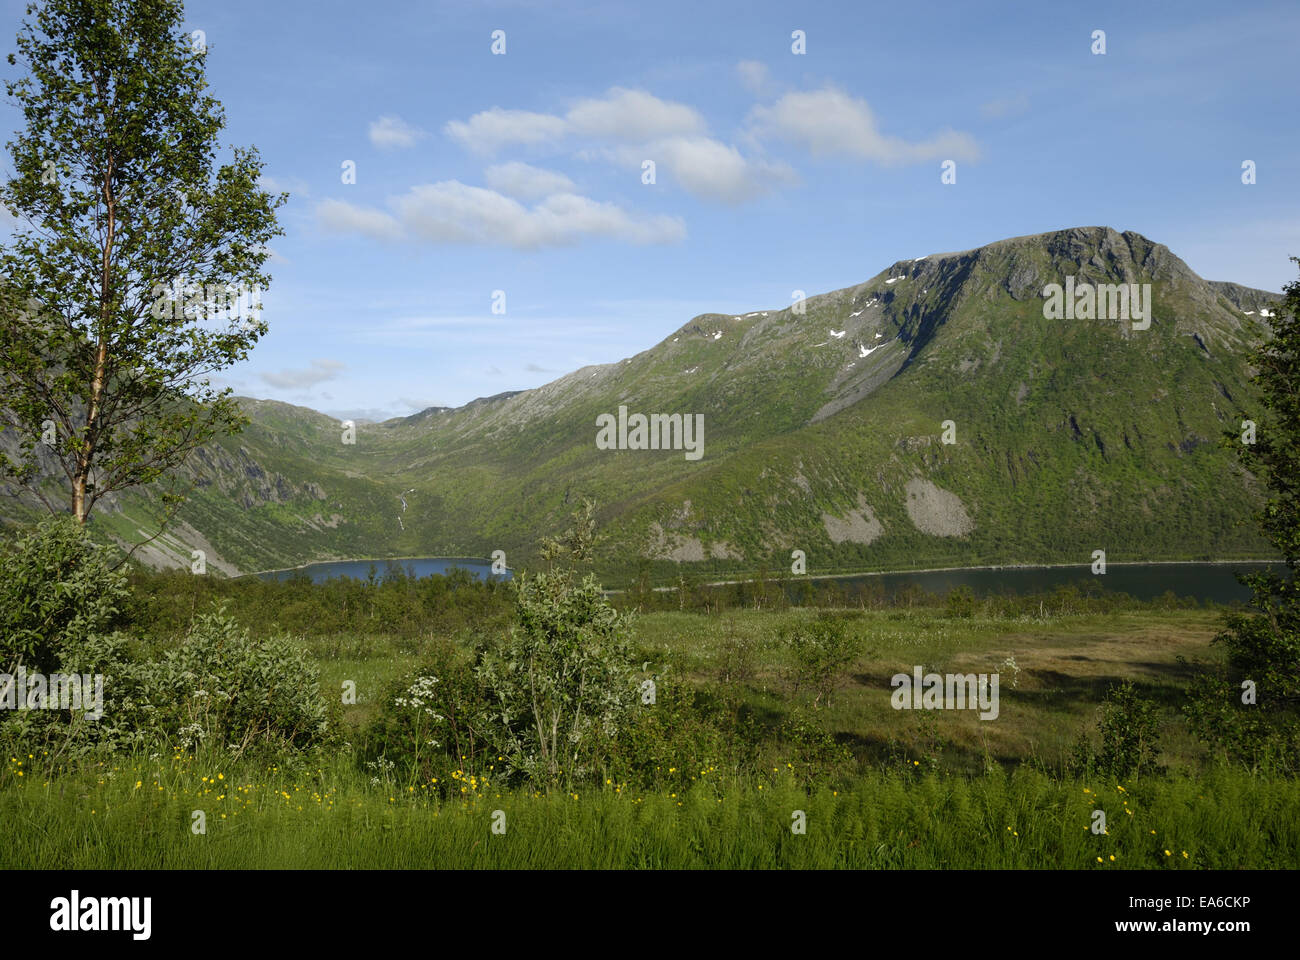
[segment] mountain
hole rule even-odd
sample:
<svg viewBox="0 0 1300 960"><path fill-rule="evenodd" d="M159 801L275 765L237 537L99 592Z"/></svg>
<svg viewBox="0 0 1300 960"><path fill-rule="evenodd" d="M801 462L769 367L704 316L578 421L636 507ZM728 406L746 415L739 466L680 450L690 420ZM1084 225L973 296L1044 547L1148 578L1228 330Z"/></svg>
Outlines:
<svg viewBox="0 0 1300 960"><path fill-rule="evenodd" d="M355 444L344 443L341 424L313 411L269 401L243 400L253 423L244 433L200 451L187 468L198 486L181 522L143 554L152 563L180 562L200 547L217 570L233 573L331 558L506 554L511 566L532 557L540 536L558 531L583 495L598 501L604 572L625 578L643 566L655 577L788 569L792 550L805 551L809 573L983 563L1087 562L1097 548L1111 560L1227 558L1270 555L1249 521L1260 492L1219 440L1254 403L1247 354L1267 332L1261 315L1280 295L1200 278L1166 247L1135 233L1087 226L1000 241L976 249L897 261L862 284L746 315L702 314L632 358L578 370L543 386L356 428ZM598 416L636 413L703 417L703 456L693 460L686 450L599 449ZM1119 319L1045 319L1044 287L1149 283L1150 327ZM119 497L97 526L122 540L140 539L145 497Z"/></svg>

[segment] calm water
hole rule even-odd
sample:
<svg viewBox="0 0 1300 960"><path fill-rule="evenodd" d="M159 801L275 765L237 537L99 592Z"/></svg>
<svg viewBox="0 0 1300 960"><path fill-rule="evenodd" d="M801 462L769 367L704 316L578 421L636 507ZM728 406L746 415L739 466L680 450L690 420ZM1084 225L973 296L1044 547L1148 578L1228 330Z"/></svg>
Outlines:
<svg viewBox="0 0 1300 960"><path fill-rule="evenodd" d="M1058 586L1097 579L1108 590L1126 593L1138 599L1149 600L1171 591L1177 596L1227 604L1237 601L1250 601L1250 591L1235 580L1235 573L1269 569L1283 572L1284 564L1242 563L1225 564L1195 563L1182 564L1160 563L1128 565L1108 564L1106 574L1093 576L1090 566L1004 569L979 569L834 578L843 585L862 583L882 585L887 593L893 594L913 583L928 592L943 595L960 586L967 585L978 595L1009 593L1023 595L1052 590Z"/></svg>
<svg viewBox="0 0 1300 960"><path fill-rule="evenodd" d="M511 580L511 574L498 575L491 572L491 561L466 558L416 558L399 560L379 560L339 561L310 564L295 570L275 571L259 575L264 579L284 580L299 574L305 574L317 583L333 578L350 577L365 581L373 565L376 578L382 578L386 570L390 565L404 569L412 577L425 577L436 574L443 575L453 567L463 569L480 579Z"/></svg>
<svg viewBox="0 0 1300 960"><path fill-rule="evenodd" d="M913 584L930 593L943 595L960 586L967 585L979 596L1002 593L1025 595L1050 590L1060 585L1096 580L1109 590L1123 592L1147 601L1172 590L1176 596L1227 604L1250 599L1249 591L1235 580L1234 573L1271 568L1282 572L1284 564L1235 563L1223 564L1198 563L1182 564L1156 563L1131 565L1109 564L1105 575L1093 577L1090 566L984 569L888 574L834 578L840 585L877 584L893 595ZM312 564L295 571L278 571L260 575L265 579L286 579L300 572L317 582L344 576L365 580L373 566L377 577L382 577L389 563L400 566L415 578L444 573L452 567L459 567L482 579L510 579L510 574L492 575L490 561L459 558L419 558L396 561L340 561Z"/></svg>

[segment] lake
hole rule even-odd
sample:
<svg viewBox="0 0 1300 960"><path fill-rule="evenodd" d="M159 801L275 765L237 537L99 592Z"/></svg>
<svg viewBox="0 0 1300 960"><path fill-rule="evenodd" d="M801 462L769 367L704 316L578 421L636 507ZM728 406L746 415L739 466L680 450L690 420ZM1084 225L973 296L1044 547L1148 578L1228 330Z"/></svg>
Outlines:
<svg viewBox="0 0 1300 960"><path fill-rule="evenodd" d="M505 580L512 579L509 569L505 574L493 574L491 560L476 558L407 558L398 560L361 560L322 562L288 570L273 571L258 574L262 579L283 580L299 575L307 575L315 584L334 578L350 577L365 580L373 566L377 578L382 578L386 569L390 565L401 567L412 577L426 577L432 575L443 575L453 567L463 569L480 579Z"/></svg>
<svg viewBox="0 0 1300 960"><path fill-rule="evenodd" d="M1232 562L1228 563L1176 563L1108 564L1104 575L1092 575L1090 563L1073 566L976 569L978 568L832 578L840 585L879 584L891 595L913 584L930 593L943 595L960 586L968 586L979 596L1002 593L1024 595L1049 591L1059 586L1098 579L1107 590L1126 593L1140 600L1150 600L1172 591L1178 597L1192 596L1203 602L1210 601L1223 604L1250 601L1250 591L1235 580L1235 573L1272 569L1280 573L1286 569L1284 564Z"/></svg>
<svg viewBox="0 0 1300 960"><path fill-rule="evenodd" d="M828 578L844 586L878 584L890 595L914 585L929 593L943 595L960 586L968 586L979 596L999 593L1032 594L1084 580L1099 579L1108 590L1123 592L1147 601L1172 590L1176 596L1227 604L1251 599L1248 589L1236 582L1234 573L1271 568L1282 573L1284 564L1234 562L1230 563L1176 563L1108 564L1106 574L1094 577L1088 564L1075 566L978 568L849 576ZM288 570L259 574L264 579L283 580L302 573L317 582L339 577L366 578L372 566L380 578L390 563L400 566L415 578L443 573L456 566L481 579L510 580L511 574L498 575L491 573L491 560L471 558L413 558L400 560L367 560L324 562ZM826 583L821 578L811 583Z"/></svg>

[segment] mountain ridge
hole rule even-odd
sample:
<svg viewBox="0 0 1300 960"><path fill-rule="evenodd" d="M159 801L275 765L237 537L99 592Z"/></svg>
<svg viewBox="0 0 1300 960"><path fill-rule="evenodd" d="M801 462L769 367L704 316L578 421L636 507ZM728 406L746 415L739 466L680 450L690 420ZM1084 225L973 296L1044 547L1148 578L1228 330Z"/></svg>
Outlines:
<svg viewBox="0 0 1300 960"><path fill-rule="evenodd" d="M805 550L810 571L1080 559L1108 544L1120 558L1189 559L1266 553L1246 521L1259 492L1214 440L1253 394L1246 354L1265 332L1259 313L1281 295L1199 277L1167 247L1132 231L1078 227L999 240L981 247L899 260L861 283L809 297L801 303L736 315L702 312L634 356L574 370L542 385L355 427L355 445L340 441L341 422L305 407L247 399L251 428L218 444L234 462L190 464L198 495L181 519L213 546L228 570L268 569L360 555L488 555L496 548L527 561L541 536L560 530L579 497L595 497L606 536L600 557L604 571L621 576L638 569L657 579L787 567L792 550ZM1082 283L1150 283L1154 297L1150 330L1108 320L1045 320L1042 289L1068 276ZM703 415L704 459L692 464L678 451L598 450L595 418L622 407L643 413ZM1021 500L1032 495L1043 517L1027 516ZM956 443L941 442L948 421L954 422Z"/></svg>

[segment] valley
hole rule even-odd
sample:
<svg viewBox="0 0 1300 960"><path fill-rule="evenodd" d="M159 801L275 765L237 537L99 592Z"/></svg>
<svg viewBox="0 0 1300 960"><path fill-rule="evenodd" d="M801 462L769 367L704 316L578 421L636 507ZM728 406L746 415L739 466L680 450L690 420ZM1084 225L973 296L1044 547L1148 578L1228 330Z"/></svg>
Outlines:
<svg viewBox="0 0 1300 960"><path fill-rule="evenodd" d="M1253 401L1246 355L1262 334L1260 318L1279 295L1200 278L1169 249L1138 234L1090 226L1001 241L977 249L898 261L858 285L739 315L700 314L634 357L572 372L543 386L352 428L312 410L264 400L241 401L251 423L243 433L200 450L184 468L194 493L175 523L136 555L150 566L188 565L191 550L202 543L214 569L228 575L367 556L488 556L502 549L513 566L529 561L540 536L557 531L584 496L598 503L600 571L614 586L642 573L667 584L682 574L715 580L789 568L791 550L804 550L809 574L1013 563L1081 563L1100 548L1114 561L1259 559L1271 555L1248 522L1259 495L1220 440ZM1151 296L1149 328L1102 318L1046 319L1051 284L1147 285ZM666 418L676 415L704 424L709 445L693 451L632 449L606 423L620 407L650 415L675 440ZM131 545L156 531L157 504L128 493L93 520L99 535Z"/></svg>

